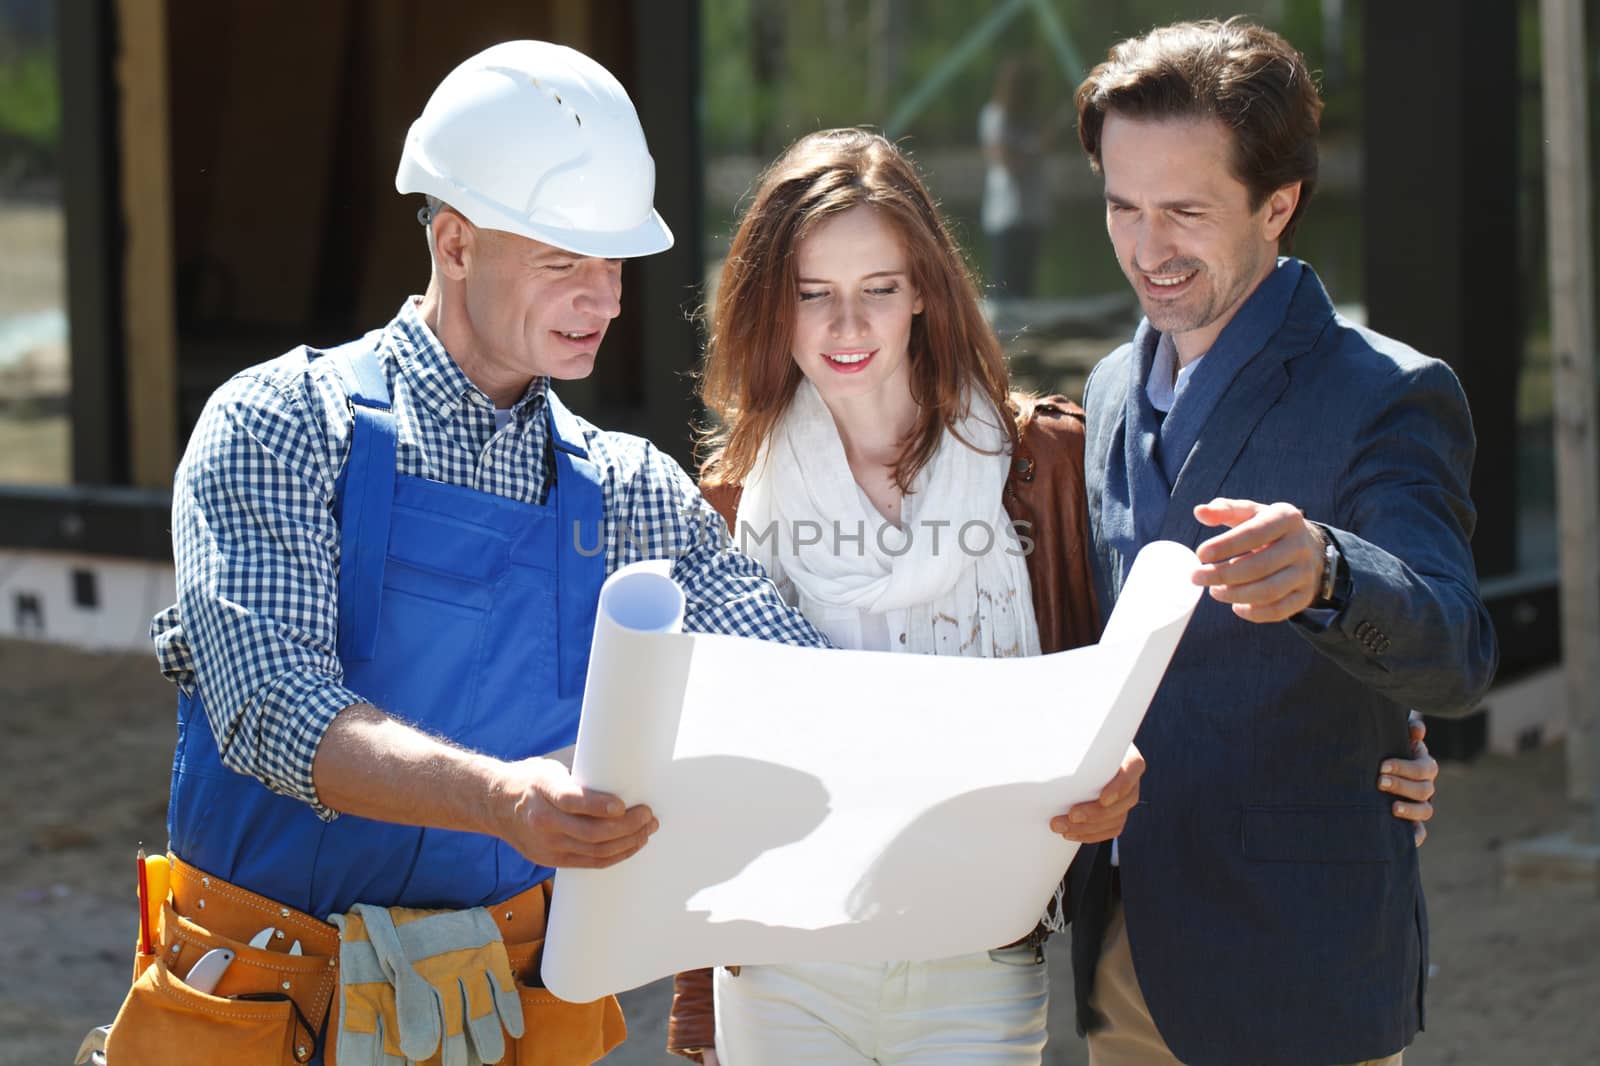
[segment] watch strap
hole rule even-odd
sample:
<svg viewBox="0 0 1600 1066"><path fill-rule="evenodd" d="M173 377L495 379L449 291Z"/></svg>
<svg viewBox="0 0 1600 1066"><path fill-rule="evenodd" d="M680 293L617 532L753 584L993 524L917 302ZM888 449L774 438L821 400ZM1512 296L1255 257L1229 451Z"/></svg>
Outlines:
<svg viewBox="0 0 1600 1066"><path fill-rule="evenodd" d="M1343 560L1342 554L1330 531L1319 523L1313 523L1323 543L1322 566L1316 597L1310 607L1316 609L1327 609L1341 607L1340 599L1339 578Z"/></svg>

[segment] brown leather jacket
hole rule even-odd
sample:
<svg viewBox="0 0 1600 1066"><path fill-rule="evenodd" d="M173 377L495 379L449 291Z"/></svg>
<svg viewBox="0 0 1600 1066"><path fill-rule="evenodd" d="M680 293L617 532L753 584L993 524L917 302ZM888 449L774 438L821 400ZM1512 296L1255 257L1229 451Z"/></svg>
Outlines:
<svg viewBox="0 0 1600 1066"><path fill-rule="evenodd" d="M1096 642L1101 622L1093 594L1084 474L1084 413L1078 405L1059 395L1039 399L1016 395L1020 439L1003 492L1006 513L1034 543L1027 563L1042 653L1048 654ZM700 1050L715 1042L710 967L677 974L668 1028L668 1050L700 1062ZM701 485L702 493L732 528L742 488L737 485Z"/></svg>

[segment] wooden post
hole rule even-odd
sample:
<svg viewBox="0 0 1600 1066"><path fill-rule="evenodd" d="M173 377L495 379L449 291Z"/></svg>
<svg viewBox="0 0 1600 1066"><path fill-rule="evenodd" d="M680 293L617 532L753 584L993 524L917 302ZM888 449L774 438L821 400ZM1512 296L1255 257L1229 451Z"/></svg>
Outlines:
<svg viewBox="0 0 1600 1066"><path fill-rule="evenodd" d="M1597 500L1595 325L1593 294L1587 84L1582 0L1541 0L1544 131L1557 488L1560 542L1562 648L1569 716L1567 743L1569 798L1582 813L1576 821L1578 837L1600 842L1600 630L1600 557L1593 539L1600 522Z"/></svg>
<svg viewBox="0 0 1600 1066"><path fill-rule="evenodd" d="M174 288L174 240L170 146L167 0L118 0L116 7L120 48L117 62L120 137L123 177L121 202L125 236L124 289L127 402L131 480L146 488L169 488L177 459L177 333Z"/></svg>

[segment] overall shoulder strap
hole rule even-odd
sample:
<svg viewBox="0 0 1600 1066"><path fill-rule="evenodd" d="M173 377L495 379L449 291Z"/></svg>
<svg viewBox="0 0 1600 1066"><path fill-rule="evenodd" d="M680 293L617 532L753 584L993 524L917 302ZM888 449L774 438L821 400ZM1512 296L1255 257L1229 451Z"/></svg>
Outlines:
<svg viewBox="0 0 1600 1066"><path fill-rule="evenodd" d="M388 387L377 356L382 331L372 331L360 338L327 350L323 354L339 372L352 402L387 412L391 407Z"/></svg>
<svg viewBox="0 0 1600 1066"><path fill-rule="evenodd" d="M600 589L606 576L605 513L601 469L588 454L581 423L550 389L546 396L556 477L558 609L561 618L558 646L559 693L564 697L576 697L583 691ZM594 549L586 547L592 537Z"/></svg>
<svg viewBox="0 0 1600 1066"><path fill-rule="evenodd" d="M375 649L396 473L397 434L388 387L378 359L379 330L358 339L328 351L325 355L340 375L350 399L353 418L350 452L336 486L336 507L341 533L339 580L339 655L344 662L372 659Z"/></svg>
<svg viewBox="0 0 1600 1066"><path fill-rule="evenodd" d="M553 389L547 387L545 395L552 433L552 442L557 449L570 455L582 459L588 459L588 453L581 424L578 419L559 398Z"/></svg>

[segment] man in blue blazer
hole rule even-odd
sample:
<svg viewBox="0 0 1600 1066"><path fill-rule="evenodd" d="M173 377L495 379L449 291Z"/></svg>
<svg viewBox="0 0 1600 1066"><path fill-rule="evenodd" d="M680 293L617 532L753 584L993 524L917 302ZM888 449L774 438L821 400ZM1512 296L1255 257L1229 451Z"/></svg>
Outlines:
<svg viewBox="0 0 1600 1066"><path fill-rule="evenodd" d="M1101 606L1109 612L1137 549L1159 538L1195 547L1203 597L1136 740L1149 763L1141 801L1116 845L1087 850L1073 869L1075 978L1093 1066L1182 1062L1195 1066L1306 1066L1398 1060L1422 1023L1428 933L1413 834L1372 787L1372 768L1407 751L1407 708L1457 715L1475 708L1497 665L1496 641L1478 592L1469 541L1476 516L1467 490L1475 443L1465 396L1447 365L1339 317L1311 266L1282 256L1315 185L1320 101L1301 56L1277 34L1236 21L1175 25L1117 45L1077 91L1081 141L1105 184L1108 233L1146 314L1133 340L1098 365L1086 385L1088 491Z"/></svg>

